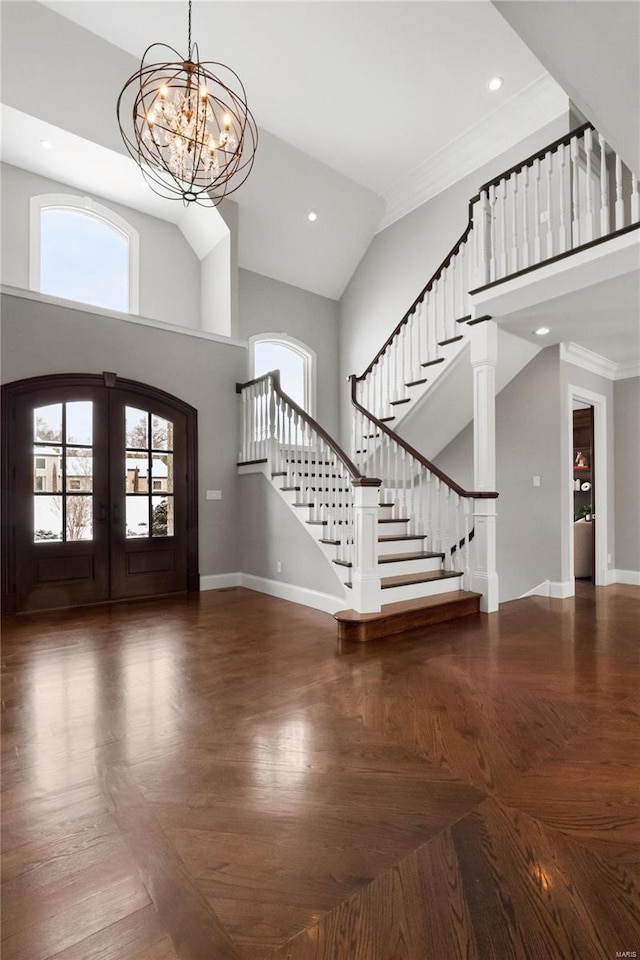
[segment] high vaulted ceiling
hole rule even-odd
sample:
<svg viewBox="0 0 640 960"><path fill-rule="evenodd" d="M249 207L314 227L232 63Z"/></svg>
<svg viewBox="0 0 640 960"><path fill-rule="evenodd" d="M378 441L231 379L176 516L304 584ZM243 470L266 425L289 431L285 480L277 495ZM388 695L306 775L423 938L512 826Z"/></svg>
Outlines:
<svg viewBox="0 0 640 960"><path fill-rule="evenodd" d="M488 0L433 2L271 2L214 2L195 0L192 29L202 58L228 62L241 76L262 135L253 175L233 197L239 205L239 265L333 298L339 298L375 232L487 160L521 140L567 109L568 98ZM116 96L150 42L161 41L186 49L186 2L102 0L37 3L3 1L3 103L29 120L7 113L6 129L37 132L37 122L50 124L46 135L64 155L68 183L90 193L116 198L120 177L92 176L104 164L67 162L67 157L86 155L76 138L98 145L107 164L111 154L123 153L114 116ZM34 144L17 135L3 149L4 160L44 173L47 160ZM150 209L147 198L139 203L147 212L176 221L165 200ZM503 76L504 88L492 94L486 87L490 77ZM133 205L131 183L121 201ZM312 226L305 215L313 208L319 217Z"/></svg>

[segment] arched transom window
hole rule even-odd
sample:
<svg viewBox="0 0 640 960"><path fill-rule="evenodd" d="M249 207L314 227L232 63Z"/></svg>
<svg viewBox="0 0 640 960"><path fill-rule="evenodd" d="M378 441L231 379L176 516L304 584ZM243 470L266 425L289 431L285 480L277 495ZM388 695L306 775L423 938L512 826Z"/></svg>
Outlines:
<svg viewBox="0 0 640 960"><path fill-rule="evenodd" d="M252 367L252 377L257 378L272 370L280 370L281 388L310 415L315 415L315 352L304 344L285 334L262 334L251 339Z"/></svg>
<svg viewBox="0 0 640 960"><path fill-rule="evenodd" d="M138 313L138 233L132 226L108 208L88 198L70 195L49 195L34 196L31 201L31 237L30 288L45 294L122 312Z"/></svg>

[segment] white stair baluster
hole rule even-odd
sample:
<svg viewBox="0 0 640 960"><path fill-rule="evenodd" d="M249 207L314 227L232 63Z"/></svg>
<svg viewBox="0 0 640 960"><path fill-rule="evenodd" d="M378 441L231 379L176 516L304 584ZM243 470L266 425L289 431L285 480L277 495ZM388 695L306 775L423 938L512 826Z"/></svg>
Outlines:
<svg viewBox="0 0 640 960"><path fill-rule="evenodd" d="M518 271L519 267L518 227L517 215L518 205L518 172L515 170L510 179L510 183L512 180L512 192L511 203L512 207L511 216L511 239L512 243L511 256L511 272L514 273Z"/></svg>
<svg viewBox="0 0 640 960"><path fill-rule="evenodd" d="M609 181L608 176L606 149L606 144L602 135L599 135L600 159L600 236L608 236L610 229Z"/></svg>
<svg viewBox="0 0 640 960"><path fill-rule="evenodd" d="M501 181L502 187L500 209L500 218L501 240L500 249L499 272L498 277L503 279L507 274L507 235L506 224L507 188L507 179Z"/></svg>
<svg viewBox="0 0 640 960"><path fill-rule="evenodd" d="M622 229L625 225L624 208L624 204L622 190L622 163L620 155L616 154L615 161L615 179L616 191L615 214L615 226L616 230Z"/></svg>
<svg viewBox="0 0 640 960"><path fill-rule="evenodd" d="M638 178L632 173L631 183L632 181L631 206L631 223L637 223L640 219L640 196L638 186Z"/></svg>
<svg viewBox="0 0 640 960"><path fill-rule="evenodd" d="M522 253L521 262L522 268L527 268L530 264L529 241L529 213L528 209L529 201L529 169L526 165L521 171L522 189Z"/></svg>
<svg viewBox="0 0 640 960"><path fill-rule="evenodd" d="M595 238L594 217L593 186L592 154L593 146L591 129L586 129L584 135L584 143L586 158L586 218L584 234L582 238L583 242L589 242Z"/></svg>
<svg viewBox="0 0 640 960"><path fill-rule="evenodd" d="M540 227L540 220L541 216L540 207L540 161L536 159L533 166L534 188L534 263L539 263L542 258Z"/></svg>
<svg viewBox="0 0 640 960"><path fill-rule="evenodd" d="M577 137L572 137L570 144L571 168L572 200L571 243L574 248L580 245L580 205L579 182L579 142Z"/></svg>
<svg viewBox="0 0 640 960"><path fill-rule="evenodd" d="M546 241L546 258L552 258L554 248L553 237L552 195L552 180L553 172L551 152L547 152L545 158L546 180L546 216L547 220Z"/></svg>
<svg viewBox="0 0 640 960"><path fill-rule="evenodd" d="M492 184L489 189L490 220L489 227L490 244L489 245L490 250L489 271L489 283L497 279L497 266L496 209L497 195L496 186Z"/></svg>
<svg viewBox="0 0 640 960"><path fill-rule="evenodd" d="M559 237L559 253L567 252L568 246L567 216L565 191L566 165L565 144L560 144L558 148L559 197L560 216Z"/></svg>

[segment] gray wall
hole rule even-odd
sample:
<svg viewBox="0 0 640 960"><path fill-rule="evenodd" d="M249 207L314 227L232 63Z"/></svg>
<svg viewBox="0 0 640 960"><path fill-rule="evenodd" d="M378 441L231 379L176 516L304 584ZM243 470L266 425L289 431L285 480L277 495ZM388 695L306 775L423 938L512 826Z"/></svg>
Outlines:
<svg viewBox="0 0 640 960"><path fill-rule="evenodd" d="M446 255L464 231L468 221L468 203L482 184L569 131L569 118L566 114L425 203L409 214L376 235L358 266L340 302L341 416L342 439L349 437L349 402L346 378L353 373L362 373Z"/></svg>
<svg viewBox="0 0 640 960"><path fill-rule="evenodd" d="M497 488L500 495L498 500L497 547L500 603L515 599L546 580L557 581L561 580L561 551L558 533L561 520L561 482L560 453L561 421L559 348L552 346L540 352L498 395L496 403ZM473 428L472 423L448 445L436 459L437 465L464 486L473 489ZM533 476L541 476L541 487L533 487Z"/></svg>
<svg viewBox="0 0 640 960"><path fill-rule="evenodd" d="M312 348L317 354L316 384L317 392L316 418L331 435L337 437L338 429L339 378L338 359L339 334L338 327L338 303L330 299L246 270L240 269L239 274L239 311L240 319L239 336L243 339L265 332L287 333Z"/></svg>
<svg viewBox="0 0 640 960"><path fill-rule="evenodd" d="M253 474L239 477L241 513L241 568L243 572L329 594L338 597L343 597L345 589L341 586L348 577L346 568L330 564L299 520L262 475ZM282 562L282 572L277 571L278 561ZM345 600L345 609L350 604Z"/></svg>
<svg viewBox="0 0 640 960"><path fill-rule="evenodd" d="M177 226L95 195L89 195L130 223L139 233L139 312L141 316L195 328L200 327L200 261ZM2 188L2 283L29 290L29 244L30 198L35 195L51 193L65 193L77 196L87 196L84 192L55 181L4 163L1 168Z"/></svg>
<svg viewBox="0 0 640 960"><path fill-rule="evenodd" d="M614 451L615 475L615 568L621 570L640 571L640 378L636 377L614 382L614 420L615 428Z"/></svg>
<svg viewBox="0 0 640 960"><path fill-rule="evenodd" d="M198 410L199 434L199 497L200 575L239 571L241 561L238 525L240 502L236 464L238 447L237 424L238 401L234 384L244 375L246 350L235 346L120 320L4 295L1 299L2 313L2 381L6 382L39 375L71 372L100 373L105 370L161 388L189 403ZM205 500L206 488L223 490L223 502Z"/></svg>

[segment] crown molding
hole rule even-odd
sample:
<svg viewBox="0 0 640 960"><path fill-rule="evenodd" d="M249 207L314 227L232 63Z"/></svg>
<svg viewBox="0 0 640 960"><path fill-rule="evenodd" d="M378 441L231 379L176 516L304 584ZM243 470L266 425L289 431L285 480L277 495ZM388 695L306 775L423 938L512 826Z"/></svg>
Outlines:
<svg viewBox="0 0 640 960"><path fill-rule="evenodd" d="M640 362L636 362L618 363L616 373L615 380L620 380L629 378L640 377Z"/></svg>
<svg viewBox="0 0 640 960"><path fill-rule="evenodd" d="M560 343L560 357L561 361L567 362L610 380L618 379L619 364L574 342Z"/></svg>
<svg viewBox="0 0 640 960"><path fill-rule="evenodd" d="M520 92L411 171L403 180L391 186L384 194L387 206L377 232L384 229L442 191L554 120L569 109L569 101L567 96L549 74L545 73Z"/></svg>

